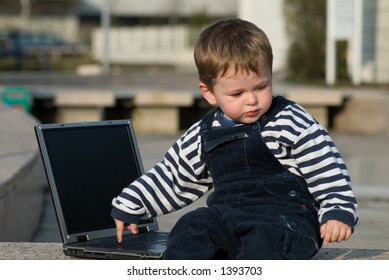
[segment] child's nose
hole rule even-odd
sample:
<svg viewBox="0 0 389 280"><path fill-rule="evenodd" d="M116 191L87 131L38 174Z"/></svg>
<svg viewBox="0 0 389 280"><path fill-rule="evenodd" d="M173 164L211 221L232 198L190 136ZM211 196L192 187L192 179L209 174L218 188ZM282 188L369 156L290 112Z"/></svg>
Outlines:
<svg viewBox="0 0 389 280"><path fill-rule="evenodd" d="M246 101L247 105L253 105L257 104L258 100L257 97L254 92L250 91L247 92Z"/></svg>

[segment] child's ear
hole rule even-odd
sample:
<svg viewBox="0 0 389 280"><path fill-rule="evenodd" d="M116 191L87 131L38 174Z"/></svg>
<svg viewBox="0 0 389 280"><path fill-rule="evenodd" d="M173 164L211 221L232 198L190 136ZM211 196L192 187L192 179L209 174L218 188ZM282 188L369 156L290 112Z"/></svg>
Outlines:
<svg viewBox="0 0 389 280"><path fill-rule="evenodd" d="M200 84L199 82L199 89L203 96L206 101L211 105L216 105L217 103L217 101L214 95L210 89L209 89L207 85L201 82Z"/></svg>

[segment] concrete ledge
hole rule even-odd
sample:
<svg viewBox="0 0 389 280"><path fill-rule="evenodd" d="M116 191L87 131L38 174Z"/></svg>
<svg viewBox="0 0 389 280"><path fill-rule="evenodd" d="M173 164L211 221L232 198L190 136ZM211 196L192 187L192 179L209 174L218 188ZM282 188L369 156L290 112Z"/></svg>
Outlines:
<svg viewBox="0 0 389 280"><path fill-rule="evenodd" d="M0 144L0 241L27 241L31 240L39 225L43 208L45 177L33 129L33 125L37 123L36 120L23 112L5 107L0 103Z"/></svg>
<svg viewBox="0 0 389 280"><path fill-rule="evenodd" d="M285 97L296 102L297 103L303 106L340 106L343 104L345 97L345 93L339 90L324 89L320 90L316 89L308 89L310 90L304 89L306 90L291 90L286 93Z"/></svg>
<svg viewBox="0 0 389 280"><path fill-rule="evenodd" d="M50 90L32 90L32 98L41 106L35 106L36 110L56 109L54 118L46 122L66 122L90 120L95 120L102 117L102 110L109 108L110 112L117 110L113 118L132 118L137 125L139 133L157 133L170 134L178 132L184 114L180 114L181 109L192 109L189 123L193 123L199 119L199 115L192 113L207 107L212 108L203 99L199 91L173 90L165 90L162 86L161 90L117 90L107 91L113 94L105 96L104 91L95 91L102 96L93 94L93 90L68 91ZM289 86L274 92L274 95L281 95L295 101L306 109L327 128L343 132L360 133L371 135L378 134L389 134L389 95L386 89L368 88L339 88L339 89ZM99 102L98 106L91 107L85 104ZM58 93L63 96L57 98ZM69 107L70 102L75 105Z"/></svg>
<svg viewBox="0 0 389 280"><path fill-rule="evenodd" d="M154 91L156 92L148 91L139 91L134 98L134 104L135 108L131 117L133 121L134 127L137 133L150 133L173 134L178 133L180 128L180 108L193 106L195 99L193 93L185 91Z"/></svg>
<svg viewBox="0 0 389 280"><path fill-rule="evenodd" d="M319 252L312 260L389 260L389 250L367 249L354 249L332 248L322 248Z"/></svg>
<svg viewBox="0 0 389 280"><path fill-rule="evenodd" d="M194 101L194 96L192 92L184 91L154 91L156 92L148 91L140 91L135 94L134 101L135 106L146 106L169 107L177 107L175 106L184 107L188 107L193 105Z"/></svg>
<svg viewBox="0 0 389 280"><path fill-rule="evenodd" d="M0 242L0 260L60 260L73 259L63 254L62 249L62 244L58 243L40 243L18 242Z"/></svg>
<svg viewBox="0 0 389 280"><path fill-rule="evenodd" d="M307 90L289 91L284 96L289 99L294 101L305 108L308 112L324 126L328 128L329 126L329 107L339 107L343 105L345 98L345 94L341 91L337 90L325 89L311 89Z"/></svg>
<svg viewBox="0 0 389 280"><path fill-rule="evenodd" d="M0 260L64 260L77 259L65 256L62 250L62 244L58 243L30 243L22 242L18 243L14 242L0 242ZM323 248L319 252L312 260L389 260L389 251L383 250L357 249L352 249Z"/></svg>
<svg viewBox="0 0 389 280"><path fill-rule="evenodd" d="M389 93L384 90L367 90L355 91L345 103L341 111L334 117L334 126L337 130L352 133L360 133L370 135L383 133L384 134L389 135Z"/></svg>
<svg viewBox="0 0 389 280"><path fill-rule="evenodd" d="M109 107L113 107L116 103L116 99L113 93L110 91L82 90L76 91L65 91L57 92L54 97L53 104L58 108L56 116L55 122L76 122L83 121L98 120L102 118L102 112L103 108Z"/></svg>

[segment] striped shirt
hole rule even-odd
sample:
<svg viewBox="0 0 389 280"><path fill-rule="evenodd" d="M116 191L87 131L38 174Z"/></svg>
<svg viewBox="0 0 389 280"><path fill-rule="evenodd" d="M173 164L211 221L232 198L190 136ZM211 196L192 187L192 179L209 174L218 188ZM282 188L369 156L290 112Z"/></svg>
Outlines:
<svg viewBox="0 0 389 280"><path fill-rule="evenodd" d="M294 103L287 106L262 128L261 134L266 144L275 157L292 173L305 179L310 192L320 205L318 216L319 222L324 222L330 219L336 219L353 226L358 220L356 212L357 205L346 166L326 129L319 123L302 107ZM175 211L190 204L212 189L212 178L209 173L202 157L202 146L199 121L190 127L176 142L168 151L161 162L125 188L119 196L113 199L112 217L129 223L137 223L140 218L153 217ZM233 125L223 121L220 110L216 110L213 127L228 126Z"/></svg>

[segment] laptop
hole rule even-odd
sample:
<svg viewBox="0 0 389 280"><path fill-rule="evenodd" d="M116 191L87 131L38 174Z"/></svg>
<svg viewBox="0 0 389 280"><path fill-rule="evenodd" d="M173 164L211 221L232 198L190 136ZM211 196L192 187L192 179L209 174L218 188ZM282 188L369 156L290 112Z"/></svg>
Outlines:
<svg viewBox="0 0 389 280"><path fill-rule="evenodd" d="M139 233L134 235L126 231L122 242L118 243L116 237L116 228L113 220L110 216L112 199L116 196L135 179L142 175L144 171L136 138L131 120L114 120L110 121L101 121L70 123L46 124L37 124L34 128L58 222L63 245L63 251L66 256L97 259L160 259L166 247L169 232L160 232L156 217L139 222Z"/></svg>

